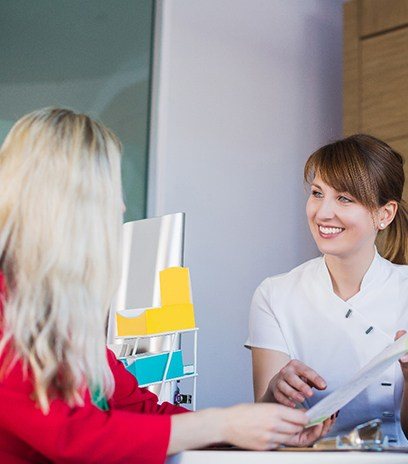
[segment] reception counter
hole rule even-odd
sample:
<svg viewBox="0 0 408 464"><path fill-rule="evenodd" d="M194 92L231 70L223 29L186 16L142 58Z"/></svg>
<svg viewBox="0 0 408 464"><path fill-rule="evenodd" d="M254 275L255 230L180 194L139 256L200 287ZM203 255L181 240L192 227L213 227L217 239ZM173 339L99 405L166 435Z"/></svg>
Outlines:
<svg viewBox="0 0 408 464"><path fill-rule="evenodd" d="M222 451L210 450L208 451L187 451L171 457L167 459L166 464L231 464L316 464L320 463L329 464L401 464L407 464L408 460L408 450L404 453L396 452L375 452L341 451L332 452L322 451L275 451L261 452L234 450Z"/></svg>

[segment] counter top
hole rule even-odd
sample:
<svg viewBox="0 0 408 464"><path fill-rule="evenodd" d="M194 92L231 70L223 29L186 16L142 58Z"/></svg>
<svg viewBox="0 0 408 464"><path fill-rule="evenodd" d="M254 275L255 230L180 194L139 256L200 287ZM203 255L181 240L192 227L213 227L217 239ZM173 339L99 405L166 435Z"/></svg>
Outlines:
<svg viewBox="0 0 408 464"><path fill-rule="evenodd" d="M165 464L198 464L223 463L246 464L252 463L257 464L314 464L318 463L331 464L394 464L407 464L408 460L407 450L403 453L393 451L387 452L333 451L335 452L306 450L294 451L272 451L262 452L235 450L220 451L216 450L207 450L205 451L186 451L177 455L168 458Z"/></svg>

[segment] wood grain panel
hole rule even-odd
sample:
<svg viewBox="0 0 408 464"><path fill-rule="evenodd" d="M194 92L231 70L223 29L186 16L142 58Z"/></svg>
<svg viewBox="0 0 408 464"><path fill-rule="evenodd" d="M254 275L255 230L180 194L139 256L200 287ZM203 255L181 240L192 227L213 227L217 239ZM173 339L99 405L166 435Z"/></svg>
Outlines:
<svg viewBox="0 0 408 464"><path fill-rule="evenodd" d="M345 136L359 132L360 109L359 104L360 99L359 90L360 71L359 66L359 42L358 31L359 27L358 22L358 5L357 0L353 0L343 5L344 19L343 25L344 41L343 90L343 132Z"/></svg>
<svg viewBox="0 0 408 464"><path fill-rule="evenodd" d="M362 52L361 75L362 79L361 92L361 131L372 133L381 138L388 140L398 139L408 135L408 27L371 38L362 41Z"/></svg>
<svg viewBox="0 0 408 464"><path fill-rule="evenodd" d="M404 198L407 203L408 201L408 137L402 139L389 142L389 145L397 151L403 156L405 160L404 169L405 175L405 179Z"/></svg>
<svg viewBox="0 0 408 464"><path fill-rule="evenodd" d="M361 0L361 17L360 32L362 36L385 31L390 29L408 24L408 0Z"/></svg>

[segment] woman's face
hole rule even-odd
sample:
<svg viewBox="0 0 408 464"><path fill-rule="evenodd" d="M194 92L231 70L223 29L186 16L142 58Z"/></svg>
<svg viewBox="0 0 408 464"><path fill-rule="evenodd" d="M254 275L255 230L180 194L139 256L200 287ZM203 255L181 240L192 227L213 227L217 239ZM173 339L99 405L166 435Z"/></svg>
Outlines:
<svg viewBox="0 0 408 464"><path fill-rule="evenodd" d="M323 182L320 177L316 176L312 183L310 196L307 203L306 210L310 229L314 239L321 253L346 258L362 252L372 253L377 231L373 221L372 213L346 192L338 192Z"/></svg>

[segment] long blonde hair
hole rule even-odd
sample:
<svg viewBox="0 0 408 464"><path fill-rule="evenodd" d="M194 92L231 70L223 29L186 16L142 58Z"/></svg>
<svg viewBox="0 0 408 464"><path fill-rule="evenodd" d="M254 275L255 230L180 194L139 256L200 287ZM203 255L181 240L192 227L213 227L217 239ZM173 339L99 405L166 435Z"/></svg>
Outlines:
<svg viewBox="0 0 408 464"><path fill-rule="evenodd" d="M391 201L395 201L399 206L394 220L384 231L380 231L377 238L377 244L382 255L387 259L396 264L408 264L408 208L402 196L404 188L405 178L403 165L404 161L401 155L384 142L372 136L364 134L356 134L320 148L309 157L305 166L304 175L306 182L310 183L317 172L324 182L336 190L342 192L348 192L372 212Z"/></svg>
<svg viewBox="0 0 408 464"><path fill-rule="evenodd" d="M69 110L47 108L25 115L11 129L0 150L0 265L6 279L8 294L3 308L1 350L10 344L13 352L32 372L36 400L43 411L47 412L51 398L61 397L70 405L82 404L86 390L95 390L108 397L113 393L114 381L106 359L105 342L105 326L108 307L119 282L122 218L122 200L120 166L120 142L110 130L87 116Z"/></svg>

